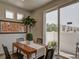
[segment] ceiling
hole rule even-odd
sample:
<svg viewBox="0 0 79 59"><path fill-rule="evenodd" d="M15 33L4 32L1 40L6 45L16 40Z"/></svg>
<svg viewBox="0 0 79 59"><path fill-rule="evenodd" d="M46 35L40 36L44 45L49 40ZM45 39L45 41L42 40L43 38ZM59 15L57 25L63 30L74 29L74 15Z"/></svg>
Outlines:
<svg viewBox="0 0 79 59"><path fill-rule="evenodd" d="M1 1L5 3L11 4L21 8L23 8L27 10L33 10L42 6L52 1L53 0L0 0Z"/></svg>

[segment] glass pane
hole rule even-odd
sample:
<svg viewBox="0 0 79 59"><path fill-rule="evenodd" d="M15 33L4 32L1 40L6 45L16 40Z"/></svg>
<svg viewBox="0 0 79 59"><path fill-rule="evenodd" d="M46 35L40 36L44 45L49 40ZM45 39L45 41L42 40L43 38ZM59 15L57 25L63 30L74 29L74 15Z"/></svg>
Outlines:
<svg viewBox="0 0 79 59"><path fill-rule="evenodd" d="M60 50L65 52L66 53L71 54L75 54L76 48L76 43L79 42L79 2L74 4L73 4L60 9L60 21L61 27L60 25L61 28L60 33L61 31L60 36Z"/></svg>
<svg viewBox="0 0 79 59"><path fill-rule="evenodd" d="M17 20L21 20L24 16L23 14L17 13Z"/></svg>
<svg viewBox="0 0 79 59"><path fill-rule="evenodd" d="M59 11L56 10L46 13L46 43L47 45L49 41L57 41L57 35L58 29L57 28L58 18L57 14L58 12Z"/></svg>
<svg viewBox="0 0 79 59"><path fill-rule="evenodd" d="M14 17L14 13L10 11L6 10L6 18L8 18L13 19Z"/></svg>
<svg viewBox="0 0 79 59"><path fill-rule="evenodd" d="M55 43L56 41L56 43L55 55L59 54L58 53L58 10L53 10L53 11L46 13L46 39L45 44L49 46L49 48L54 46L50 45L54 42Z"/></svg>

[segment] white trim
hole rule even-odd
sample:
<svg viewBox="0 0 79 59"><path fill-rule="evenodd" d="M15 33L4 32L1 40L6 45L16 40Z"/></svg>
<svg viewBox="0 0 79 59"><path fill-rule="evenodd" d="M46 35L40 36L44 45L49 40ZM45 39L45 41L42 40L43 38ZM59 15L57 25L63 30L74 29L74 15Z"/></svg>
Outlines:
<svg viewBox="0 0 79 59"><path fill-rule="evenodd" d="M58 11L57 15L58 13L58 54L59 56L60 46L60 8L57 9Z"/></svg>
<svg viewBox="0 0 79 59"><path fill-rule="evenodd" d="M5 10L5 18L8 19L13 20L14 18L14 12L10 10ZM7 15L8 12L10 15ZM11 19L10 17L11 14Z"/></svg>
<svg viewBox="0 0 79 59"><path fill-rule="evenodd" d="M46 23L46 11L44 11L43 14L43 44L45 44L46 40L46 25L45 27Z"/></svg>
<svg viewBox="0 0 79 59"><path fill-rule="evenodd" d="M57 5L56 7L51 8L47 10L43 11L43 44L47 43L46 42L46 13L51 12L49 11L57 10L58 9Z"/></svg>

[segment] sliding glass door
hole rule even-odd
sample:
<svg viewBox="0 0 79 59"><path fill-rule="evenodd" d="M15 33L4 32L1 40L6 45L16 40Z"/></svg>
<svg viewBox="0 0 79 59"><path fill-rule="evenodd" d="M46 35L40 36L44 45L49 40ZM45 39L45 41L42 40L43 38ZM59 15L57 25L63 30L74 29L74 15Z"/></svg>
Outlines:
<svg viewBox="0 0 79 59"><path fill-rule="evenodd" d="M57 47L58 45L58 10L53 10L45 13L45 18L46 16L44 23L45 21L44 26L45 24L44 29L45 29L44 32L45 36L44 34L45 37L44 40L45 38L45 43L44 44L48 45L49 42L54 41L57 43ZM58 52L58 46L56 49L56 55Z"/></svg>
<svg viewBox="0 0 79 59"><path fill-rule="evenodd" d="M45 15L46 19L45 17L45 24L44 22L45 26L42 28L45 28L44 33L45 31L45 36L44 34L45 38L45 44L48 44L49 41L56 41L57 43L58 48L57 46L58 51L57 49L58 55L60 51L61 56L63 53L61 52L64 52L64 54L69 54L74 55L76 50L76 43L79 42L79 2L76 3L72 4L65 7L60 8L55 10L49 11L51 12L46 12Z"/></svg>
<svg viewBox="0 0 79 59"><path fill-rule="evenodd" d="M57 28L57 22L58 18L57 15L58 11L56 10L46 13L46 43L47 45L49 41L57 41L57 31L58 33Z"/></svg>
<svg viewBox="0 0 79 59"><path fill-rule="evenodd" d="M75 54L76 52L75 53L76 49L76 43L79 42L79 2L72 4L62 8L60 8L60 30L61 28L60 33L60 50L64 52L64 53L71 54Z"/></svg>

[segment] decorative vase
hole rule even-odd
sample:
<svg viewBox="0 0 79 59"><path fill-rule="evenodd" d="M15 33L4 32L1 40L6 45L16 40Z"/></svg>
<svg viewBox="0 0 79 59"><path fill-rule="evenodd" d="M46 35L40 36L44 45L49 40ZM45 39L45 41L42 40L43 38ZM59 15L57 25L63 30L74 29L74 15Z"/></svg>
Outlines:
<svg viewBox="0 0 79 59"><path fill-rule="evenodd" d="M32 44L33 43L33 39L32 41L27 40L27 44Z"/></svg>

